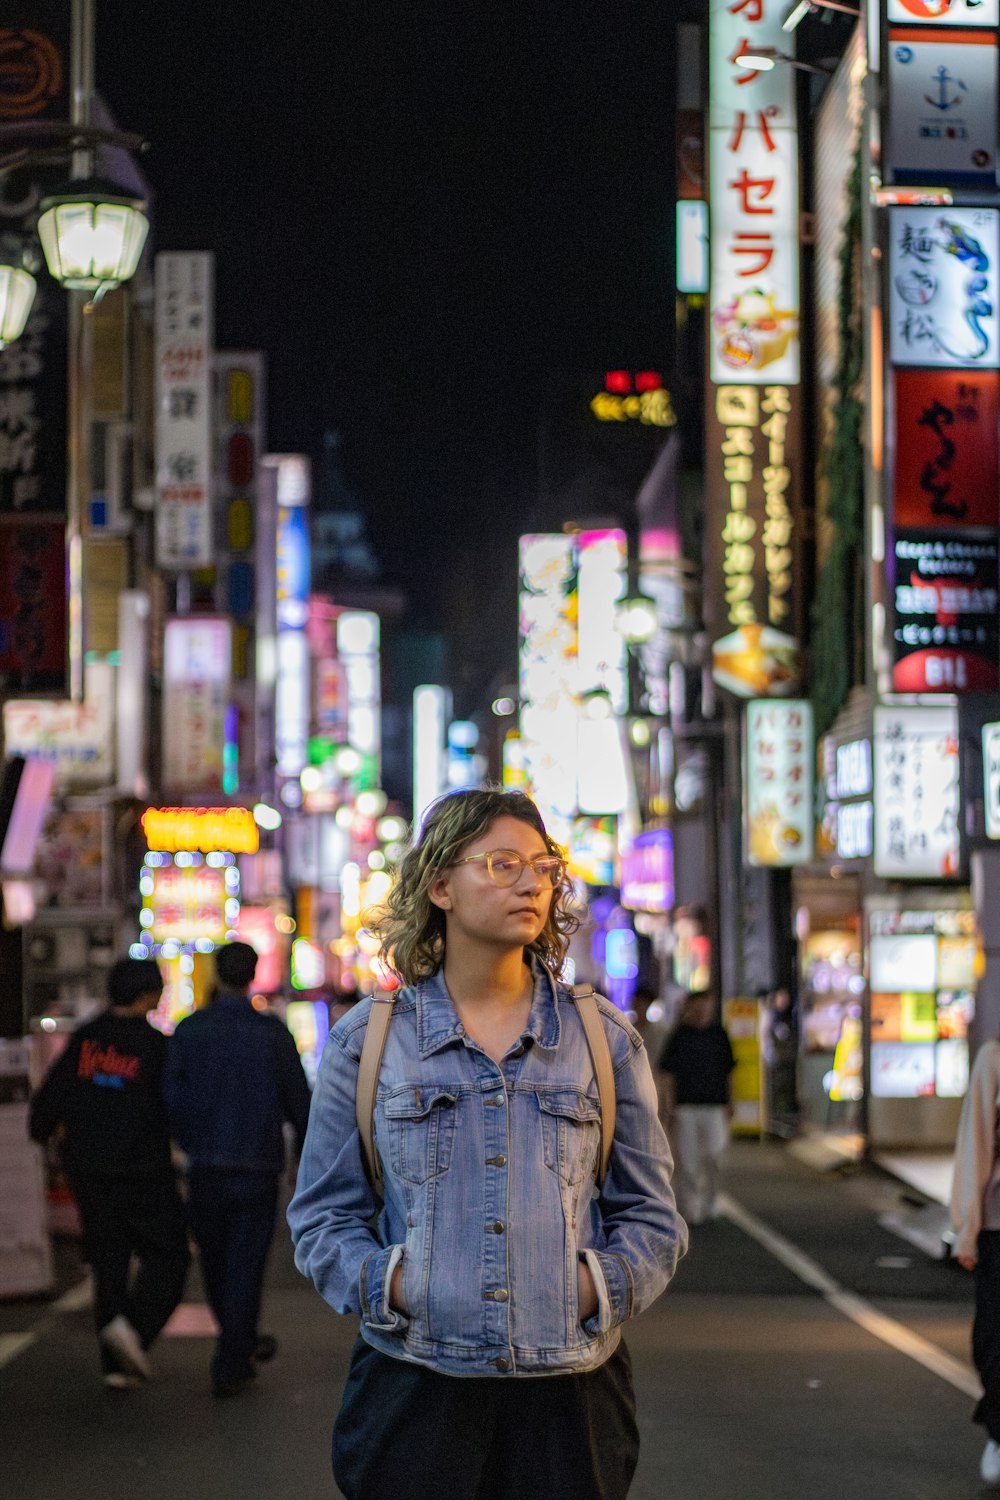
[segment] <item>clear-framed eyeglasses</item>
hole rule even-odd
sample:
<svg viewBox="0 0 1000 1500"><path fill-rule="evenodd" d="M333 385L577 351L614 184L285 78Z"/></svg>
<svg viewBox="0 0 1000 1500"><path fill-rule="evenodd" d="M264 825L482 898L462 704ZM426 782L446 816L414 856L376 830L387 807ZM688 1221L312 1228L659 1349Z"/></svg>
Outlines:
<svg viewBox="0 0 1000 1500"><path fill-rule="evenodd" d="M541 884L556 888L562 880L565 872L565 863L560 857L546 853L526 859L513 850L498 849L483 852L455 861L455 865L477 862L483 863L490 879L499 886L510 887L517 884L526 868L530 868Z"/></svg>

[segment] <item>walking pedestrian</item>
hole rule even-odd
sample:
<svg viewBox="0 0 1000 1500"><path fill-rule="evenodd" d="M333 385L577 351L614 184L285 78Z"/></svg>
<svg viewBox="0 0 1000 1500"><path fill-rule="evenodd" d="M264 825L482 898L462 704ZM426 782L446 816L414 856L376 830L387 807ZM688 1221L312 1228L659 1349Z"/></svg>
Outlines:
<svg viewBox="0 0 1000 1500"><path fill-rule="evenodd" d="M983 1395L973 1412L973 1420L986 1428L987 1440L981 1459L980 1474L984 1483L1000 1488L1000 1136L1000 1041L988 1040L978 1049L961 1113L956 1145L950 1216L956 1233L953 1249L959 1264L975 1275L975 1308L972 1339L973 1359L983 1384Z"/></svg>
<svg viewBox="0 0 1000 1500"><path fill-rule="evenodd" d="M278 1017L255 1010L249 998L258 956L249 943L233 942L217 950L215 964L218 984L209 1005L182 1020L172 1038L164 1084L172 1128L188 1159L188 1216L198 1248L205 1292L220 1329L211 1365L212 1391L219 1398L240 1392L278 1349L275 1337L258 1333L265 1266L276 1220L280 1176L285 1164L284 1122L292 1126L299 1155L305 1135L311 1098L293 1038Z"/></svg>
<svg viewBox="0 0 1000 1500"><path fill-rule="evenodd" d="M668 1114L671 1141L676 1155L676 1186L680 1210L688 1222L695 1225L716 1217L720 1159L729 1143L729 1123L732 1115L731 1076L735 1062L729 1037L716 1016L714 1000L708 993L691 994L683 1005L678 1024L664 1047L659 1066L667 1077Z"/></svg>
<svg viewBox="0 0 1000 1500"><path fill-rule="evenodd" d="M663 1291L687 1242L670 1187L671 1163L646 1054L636 1032L613 1006L598 1000L594 1019L613 1064L617 1111L610 1161L600 1187L602 1097L577 1004L558 976L574 925L564 861L532 801L521 793L487 789L454 793L438 801L404 859L384 910L369 918L382 938L382 957L401 979L378 1081L373 1136L385 1181L381 1212L366 1168L356 1113L359 1061L374 1002L366 1000L334 1028L321 1063L311 1121L289 1216L299 1266L335 1311L359 1315L362 1322L333 1435L333 1474L347 1500L497 1497L622 1500L628 1490L639 1452L631 1369L621 1327Z"/></svg>
<svg viewBox="0 0 1000 1500"><path fill-rule="evenodd" d="M80 1213L84 1252L94 1276L94 1306L104 1384L117 1390L138 1384L152 1374L147 1352L181 1299L189 1258L184 1212L176 1186L162 1085L167 1039L145 1019L159 1002L164 984L155 961L125 959L110 967L107 986L108 1006L97 1018L77 1029L47 1074L31 1105L29 1123L32 1138L44 1144L59 1130L62 1162ZM133 1257L137 1259L137 1272L130 1282Z"/></svg>

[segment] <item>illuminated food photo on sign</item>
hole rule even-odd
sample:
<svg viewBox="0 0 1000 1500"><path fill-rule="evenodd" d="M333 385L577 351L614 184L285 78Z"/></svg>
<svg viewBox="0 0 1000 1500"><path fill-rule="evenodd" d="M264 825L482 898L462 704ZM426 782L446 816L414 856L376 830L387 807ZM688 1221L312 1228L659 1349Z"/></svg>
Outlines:
<svg viewBox="0 0 1000 1500"><path fill-rule="evenodd" d="M900 22L912 25L996 27L1000 22L1000 5L997 0L888 0L887 17L890 22Z"/></svg>
<svg viewBox="0 0 1000 1500"><path fill-rule="evenodd" d="M905 532L896 536L894 596L895 607L893 689L902 692L996 691L1000 684L1000 623L998 619L998 546L995 538L973 538L966 534Z"/></svg>
<svg viewBox="0 0 1000 1500"><path fill-rule="evenodd" d="M997 312L998 211L994 209L952 207L944 208L900 208L890 211L890 353L893 364L925 366L967 366L993 369L1000 365Z"/></svg>
<svg viewBox="0 0 1000 1500"><path fill-rule="evenodd" d="M739 697L790 696L798 686L800 654L798 644L793 638L767 626L755 624L743 627L714 643L712 650L712 675L716 682Z"/></svg>
<svg viewBox="0 0 1000 1500"><path fill-rule="evenodd" d="M896 527L912 528L968 526L996 527L998 523L998 496L996 478L1000 465L1000 373L990 370L906 369L895 372L895 453L893 467L893 510Z"/></svg>

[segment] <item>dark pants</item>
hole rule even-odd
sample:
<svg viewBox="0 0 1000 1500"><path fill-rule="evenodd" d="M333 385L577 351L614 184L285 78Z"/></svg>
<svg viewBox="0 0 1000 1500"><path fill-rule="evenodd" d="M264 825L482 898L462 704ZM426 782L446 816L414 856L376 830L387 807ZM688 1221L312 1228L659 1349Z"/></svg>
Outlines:
<svg viewBox="0 0 1000 1500"><path fill-rule="evenodd" d="M206 1293L220 1330L212 1365L212 1376L215 1381L240 1380L250 1372L256 1343L266 1261L275 1226L278 1196L278 1177L269 1173L235 1172L195 1167L189 1175L188 1206L190 1226L199 1248L201 1268Z"/></svg>
<svg viewBox="0 0 1000 1500"><path fill-rule="evenodd" d="M121 1314L135 1327L144 1348L149 1348L180 1301L190 1257L183 1208L172 1174L115 1178L75 1172L70 1180L82 1221L85 1255L93 1270L95 1286L95 1319L98 1330ZM130 1270L133 1255L138 1259L137 1273L130 1286ZM115 1368L109 1354L101 1351L105 1369Z"/></svg>
<svg viewBox="0 0 1000 1500"><path fill-rule="evenodd" d="M982 1382L984 1393L975 1410L973 1420L984 1426L993 1441L1000 1442L1000 1231L989 1230L979 1233L977 1248L978 1259L975 1274L975 1312L973 1328L973 1360Z"/></svg>
<svg viewBox="0 0 1000 1500"><path fill-rule="evenodd" d="M395 1495L410 1500L568 1500L625 1500L637 1462L639 1444L629 1356L623 1343L605 1364L591 1372L534 1378L452 1377L386 1356L359 1339L355 1346L333 1440L333 1475L347 1500L384 1500Z"/></svg>

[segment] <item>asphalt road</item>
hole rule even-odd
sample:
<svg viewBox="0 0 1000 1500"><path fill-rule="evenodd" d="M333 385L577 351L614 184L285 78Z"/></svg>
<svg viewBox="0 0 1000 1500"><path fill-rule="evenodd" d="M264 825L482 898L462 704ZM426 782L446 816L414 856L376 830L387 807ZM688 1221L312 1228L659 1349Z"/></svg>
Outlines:
<svg viewBox="0 0 1000 1500"><path fill-rule="evenodd" d="M962 1500L984 1494L977 1477L982 1435L969 1423L975 1379L968 1362L972 1283L956 1266L931 1260L878 1225L878 1214L898 1198L898 1186L874 1170L822 1176L803 1166L779 1146L734 1146L727 1174L726 1217L693 1231L692 1248L669 1292L627 1332L635 1369L643 1448L632 1500L714 1500L721 1496L768 1500ZM295 1272L285 1236L279 1232L271 1267L264 1325L281 1339L281 1352L253 1387L229 1402L213 1401L208 1384L209 1344L197 1305L187 1316L194 1331L162 1340L155 1352L156 1380L140 1390L111 1394L100 1384L88 1307L44 1302L0 1303L0 1493L22 1500L85 1500L108 1493L136 1500L234 1500L260 1495L272 1500L337 1500L329 1468L329 1437L355 1327L327 1310ZM67 1281L74 1277L70 1249L60 1258ZM187 1295L200 1295L194 1274Z"/></svg>

